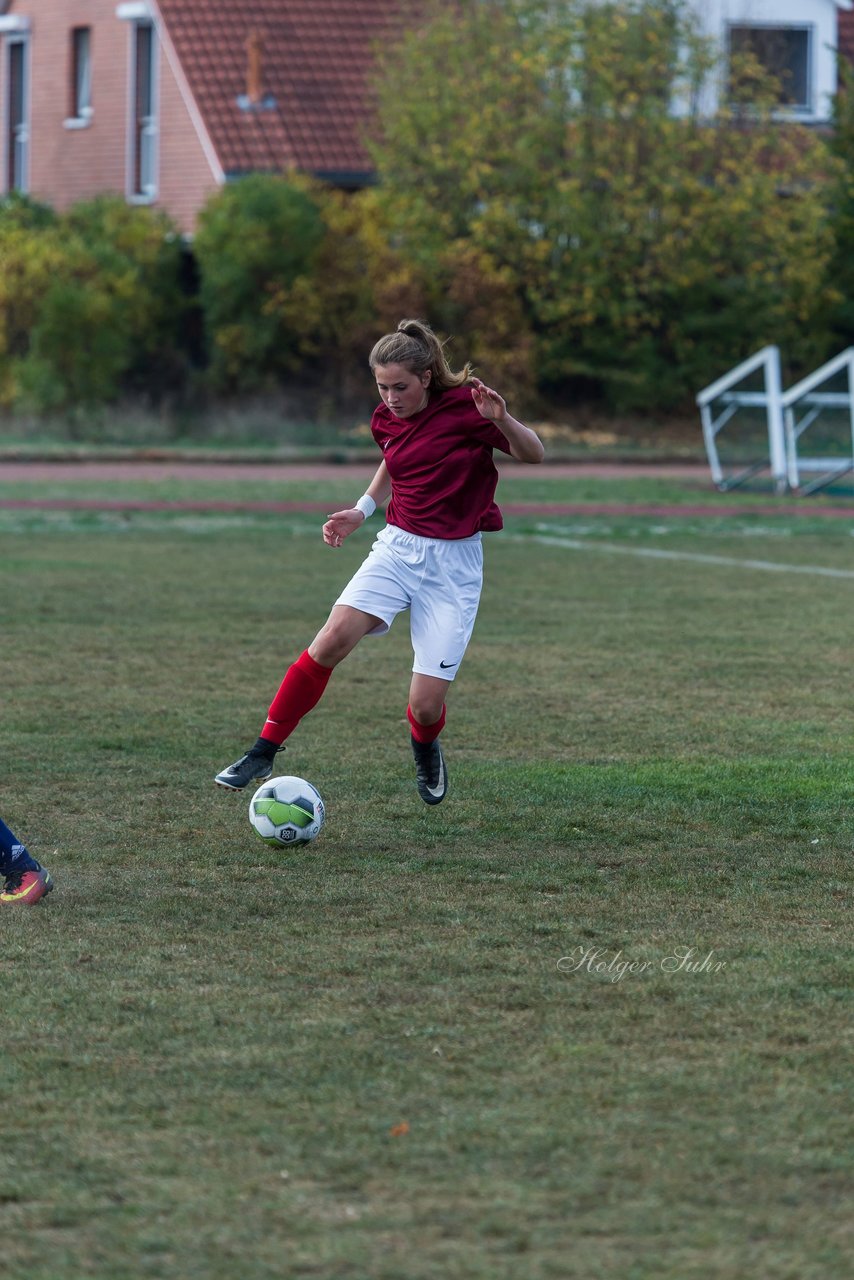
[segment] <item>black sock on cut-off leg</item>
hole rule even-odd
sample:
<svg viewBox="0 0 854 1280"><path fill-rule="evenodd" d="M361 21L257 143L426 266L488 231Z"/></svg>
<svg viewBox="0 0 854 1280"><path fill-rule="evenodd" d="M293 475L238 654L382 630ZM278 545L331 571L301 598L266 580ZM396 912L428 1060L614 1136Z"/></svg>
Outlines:
<svg viewBox="0 0 854 1280"><path fill-rule="evenodd" d="M259 755L268 760L272 761L279 750L282 749L280 745L260 736L250 750L251 754Z"/></svg>
<svg viewBox="0 0 854 1280"><path fill-rule="evenodd" d="M8 876L15 873L33 871L39 869L39 864L29 853L25 845L20 842L8 826L0 819L0 877Z"/></svg>

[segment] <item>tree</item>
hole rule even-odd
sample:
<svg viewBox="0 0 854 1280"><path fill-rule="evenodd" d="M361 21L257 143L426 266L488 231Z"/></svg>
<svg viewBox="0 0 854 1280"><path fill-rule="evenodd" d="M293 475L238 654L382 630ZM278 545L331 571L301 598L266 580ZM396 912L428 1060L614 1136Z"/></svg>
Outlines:
<svg viewBox="0 0 854 1280"><path fill-rule="evenodd" d="M833 328L840 346L854 345L854 70L845 58L840 57L838 70L840 89L834 100L833 129L830 145L838 164L830 194L830 205L835 248L831 262L829 276L838 298L832 317Z"/></svg>
<svg viewBox="0 0 854 1280"><path fill-rule="evenodd" d="M439 325L465 322L454 302L452 244L466 243L512 283L522 345L531 340L539 390L558 397L583 386L603 392L615 405L637 407L676 403L765 341L786 342L795 363L808 360L827 338L828 289L821 284L832 245L824 201L830 159L824 141L796 125L778 126L754 89L749 107L724 108L715 120L701 120L696 113L697 90L715 66L709 47L697 34L689 10L670 0L627 0L618 4L586 4L576 0L465 0L431 6L427 26L412 26L384 61L378 83L381 129L374 151L388 213L400 250L438 275Z"/></svg>

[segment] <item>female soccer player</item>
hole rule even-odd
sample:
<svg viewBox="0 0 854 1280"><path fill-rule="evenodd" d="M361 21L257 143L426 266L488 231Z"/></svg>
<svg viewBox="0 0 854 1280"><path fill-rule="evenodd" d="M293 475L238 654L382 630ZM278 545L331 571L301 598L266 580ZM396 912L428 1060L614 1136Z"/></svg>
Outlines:
<svg viewBox="0 0 854 1280"><path fill-rule="evenodd" d="M406 320L376 343L368 358L382 402L374 411L370 429L384 457L365 494L350 508L330 515L323 527L323 541L337 548L387 500L386 527L379 533L371 552L337 600L324 627L288 671L270 707L259 737L246 754L215 776L217 785L234 791L272 776L274 757L304 715L318 703L333 670L366 635L384 635L399 612L409 609L414 661L407 711L419 795L430 806L441 802L447 791L447 771L438 739L445 723L445 699L471 637L482 586L482 532L501 529L503 521L494 499L498 476L492 457L495 448L525 463L541 463L545 449L535 432L511 416L502 397L471 374L470 364L453 373L437 335L422 321Z"/></svg>
<svg viewBox="0 0 854 1280"><path fill-rule="evenodd" d="M0 904L34 904L51 891L54 885L50 873L31 857L25 845L20 842L6 824L0 819L0 877L6 882L0 896Z"/></svg>

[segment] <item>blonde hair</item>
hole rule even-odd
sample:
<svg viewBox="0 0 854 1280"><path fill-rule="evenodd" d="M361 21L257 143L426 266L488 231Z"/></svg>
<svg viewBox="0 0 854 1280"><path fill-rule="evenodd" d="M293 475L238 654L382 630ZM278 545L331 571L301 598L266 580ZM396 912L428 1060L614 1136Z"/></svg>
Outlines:
<svg viewBox="0 0 854 1280"><path fill-rule="evenodd" d="M472 367L467 361L462 370L455 372L449 367L444 350L444 345L427 323L419 320L405 319L400 321L395 332L385 335L376 342L369 356L369 364L372 371L378 366L401 364L411 372L420 375L429 370L431 374L430 389L442 390L463 385L471 377Z"/></svg>

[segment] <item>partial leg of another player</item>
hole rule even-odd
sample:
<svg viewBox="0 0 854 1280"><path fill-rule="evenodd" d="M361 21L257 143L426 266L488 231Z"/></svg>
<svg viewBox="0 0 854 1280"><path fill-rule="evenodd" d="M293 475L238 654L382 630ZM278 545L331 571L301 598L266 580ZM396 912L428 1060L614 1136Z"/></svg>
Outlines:
<svg viewBox="0 0 854 1280"><path fill-rule="evenodd" d="M6 824L0 819L0 876L4 881L4 887L0 895L0 904L7 905L17 904L32 905L47 895L54 887L50 873L30 855L25 845L20 842Z"/></svg>

